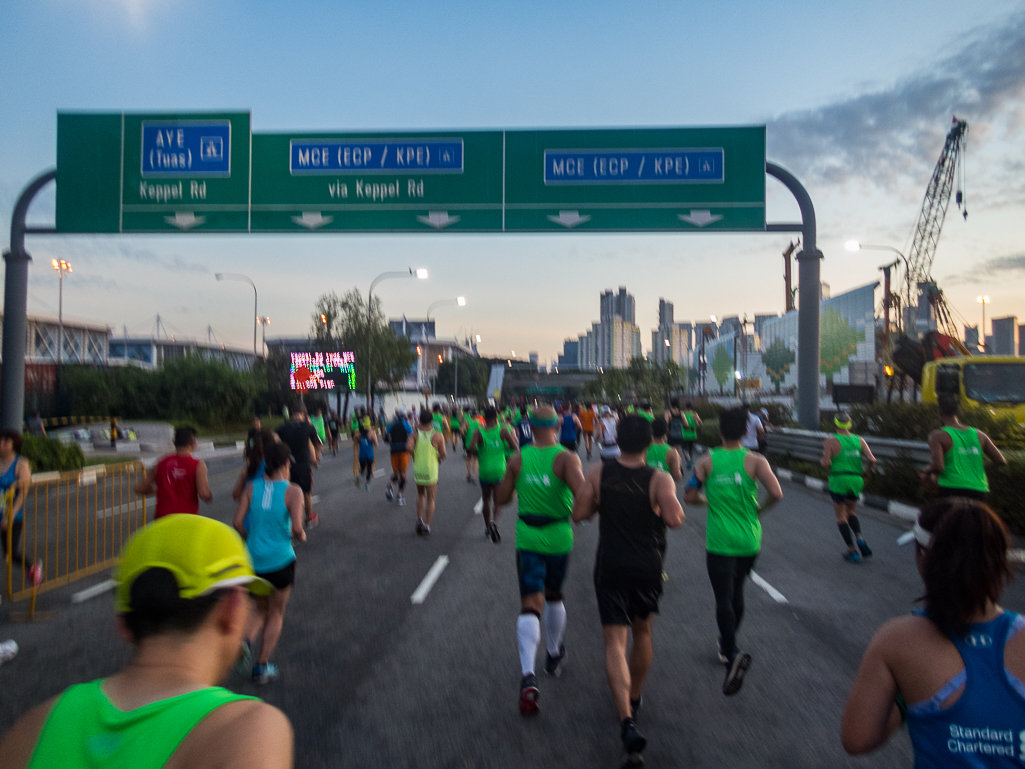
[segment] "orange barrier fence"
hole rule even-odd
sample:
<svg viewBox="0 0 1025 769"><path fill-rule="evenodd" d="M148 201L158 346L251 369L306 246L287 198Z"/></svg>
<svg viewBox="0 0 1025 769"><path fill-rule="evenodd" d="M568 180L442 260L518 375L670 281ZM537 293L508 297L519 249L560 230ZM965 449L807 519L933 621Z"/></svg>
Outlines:
<svg viewBox="0 0 1025 769"><path fill-rule="evenodd" d="M116 563L123 545L133 533L147 523L146 498L136 494L135 485L145 476L145 469L140 461L93 467L70 472L41 474L33 478L26 492L19 521L12 521L13 488L6 493L3 505L3 542L5 555L7 596L14 600L34 598L37 593L62 586L110 567Z"/></svg>

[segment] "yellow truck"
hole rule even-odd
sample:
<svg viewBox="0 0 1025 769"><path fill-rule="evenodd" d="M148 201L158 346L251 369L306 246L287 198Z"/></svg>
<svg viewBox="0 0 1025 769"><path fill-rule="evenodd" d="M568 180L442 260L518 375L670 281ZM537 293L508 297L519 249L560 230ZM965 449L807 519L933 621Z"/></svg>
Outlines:
<svg viewBox="0 0 1025 769"><path fill-rule="evenodd" d="M1025 425L1025 357L984 355L948 358L927 362L922 371L921 393L923 402L936 402L938 393L951 393L958 396L962 406L983 407L990 409L995 415L1012 414L1019 424Z"/></svg>

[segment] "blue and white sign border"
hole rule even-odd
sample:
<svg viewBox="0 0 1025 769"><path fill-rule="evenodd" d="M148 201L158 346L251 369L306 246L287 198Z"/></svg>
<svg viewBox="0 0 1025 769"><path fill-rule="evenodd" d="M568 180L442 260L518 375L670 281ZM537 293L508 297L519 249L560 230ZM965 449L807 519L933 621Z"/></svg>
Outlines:
<svg viewBox="0 0 1025 769"><path fill-rule="evenodd" d="M629 148L621 147L619 148L545 148L544 153L542 175L545 186L633 185L637 186L677 184L726 184L726 160L724 147L691 147L681 148L635 147ZM663 180L643 179L629 179L625 178L602 180L577 180L549 181L547 177L548 159L549 153L575 153L575 152L592 154L605 153L676 153L719 152L722 158L722 176L718 179L667 179Z"/></svg>
<svg viewBox="0 0 1025 769"><path fill-rule="evenodd" d="M145 120L140 121L140 177L144 179L149 178L231 178L231 155L232 127L230 119L213 118L208 120L199 119L177 120L167 120L163 119ZM145 171L145 133L146 127L155 125L171 127L192 126L228 126L228 146L225 150L227 156L228 166L227 171L186 170L176 169L165 171Z"/></svg>

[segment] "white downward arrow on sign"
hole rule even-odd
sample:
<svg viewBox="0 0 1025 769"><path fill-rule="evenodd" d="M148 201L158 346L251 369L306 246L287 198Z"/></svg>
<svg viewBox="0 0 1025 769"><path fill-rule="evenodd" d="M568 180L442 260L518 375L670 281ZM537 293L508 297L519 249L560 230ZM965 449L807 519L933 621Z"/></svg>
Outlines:
<svg viewBox="0 0 1025 769"><path fill-rule="evenodd" d="M197 216L191 212L177 212L172 216L164 216L166 222L182 230L190 229L206 222L206 216Z"/></svg>
<svg viewBox="0 0 1025 769"><path fill-rule="evenodd" d="M460 216L451 216L445 211L430 211L427 216L416 216L420 222L436 229L440 229L450 225L456 223L460 220Z"/></svg>
<svg viewBox="0 0 1025 769"><path fill-rule="evenodd" d="M308 229L312 230L328 224L333 220L333 216L324 216L319 212L302 212L301 216L295 216L291 217L293 222Z"/></svg>
<svg viewBox="0 0 1025 769"><path fill-rule="evenodd" d="M567 228L571 228L591 220L591 215L580 215L578 211L560 211L558 216L550 215L546 217L553 223L559 224Z"/></svg>
<svg viewBox="0 0 1025 769"><path fill-rule="evenodd" d="M681 220L695 225L699 227L703 227L709 224L724 219L723 215L713 215L708 209L698 210L691 209L689 215L679 214L678 216Z"/></svg>

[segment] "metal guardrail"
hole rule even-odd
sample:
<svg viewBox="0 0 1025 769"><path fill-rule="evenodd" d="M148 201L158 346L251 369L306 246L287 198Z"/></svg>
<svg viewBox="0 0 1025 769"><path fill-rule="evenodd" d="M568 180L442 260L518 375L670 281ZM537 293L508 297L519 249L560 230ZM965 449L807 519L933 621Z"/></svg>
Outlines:
<svg viewBox="0 0 1025 769"><path fill-rule="evenodd" d="M833 433L810 431L791 428L774 428L766 433L769 454L789 455L796 458L817 463L822 459L824 440ZM930 461L930 454L927 442L882 438L871 436L863 436L876 458L882 464L903 457L908 457L917 464L924 465Z"/></svg>
<svg viewBox="0 0 1025 769"><path fill-rule="evenodd" d="M19 543L13 541L13 526L9 525L4 533L6 541L6 593L11 600L33 599L33 609L36 594L65 585L114 565L124 544L134 532L148 523L146 498L136 494L135 487L145 474L143 463L137 461L122 464L91 467L72 472L40 474L30 482L22 509L23 513L20 550L29 562L41 565L42 581L36 585L24 563L14 563L13 552Z"/></svg>

